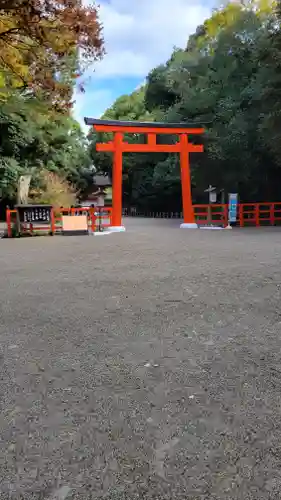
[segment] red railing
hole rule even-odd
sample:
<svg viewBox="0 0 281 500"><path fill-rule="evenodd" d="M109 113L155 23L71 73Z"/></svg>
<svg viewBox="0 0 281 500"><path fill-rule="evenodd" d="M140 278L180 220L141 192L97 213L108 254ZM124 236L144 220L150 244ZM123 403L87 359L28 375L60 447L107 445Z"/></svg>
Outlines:
<svg viewBox="0 0 281 500"><path fill-rule="evenodd" d="M281 224L281 202L271 203L262 202L264 203L246 203L238 204L236 225L243 227L253 226L256 227L268 225L272 226ZM211 204L209 205L194 205L195 218L198 225L219 225L226 226L228 223L228 204Z"/></svg>
<svg viewBox="0 0 281 500"><path fill-rule="evenodd" d="M197 225L214 225L227 226L228 222L228 204L202 204L198 205L193 205L194 210L195 218Z"/></svg>
<svg viewBox="0 0 281 500"><path fill-rule="evenodd" d="M13 224L16 224L16 220L17 212L18 211L14 210L7 209L6 212L6 219L7 231L7 235L10 239L12 236L12 230Z"/></svg>
<svg viewBox="0 0 281 500"><path fill-rule="evenodd" d="M264 202L262 203L249 203L239 204L237 210L237 218L236 225L241 227L248 226L253 226L257 227L265 225L281 225L281 202L269 203ZM228 223L228 204L197 204L193 206L195 215L195 218L198 225L217 225L226 226ZM179 212L139 212L136 210L132 210L124 209L123 216L129 216L155 218L182 218L183 214Z"/></svg>
<svg viewBox="0 0 281 500"><path fill-rule="evenodd" d="M112 207L86 208L62 208L57 211L52 211L50 224L39 227L35 224L26 223L21 225L21 232L25 233L29 231L30 235L36 231L47 231L51 234L62 232L62 215L78 215L79 213L87 215L89 230L94 232L112 225ZM269 203L264 202L262 203L246 203L238 204L236 225L242 227L252 227L281 225L281 202ZM193 206L197 225L219 225L224 227L228 225L228 204L202 204ZM8 237L12 237L13 227L16 223L17 211L13 210L7 209L6 213L7 233ZM149 217L173 218L179 214L159 213L149 213Z"/></svg>
<svg viewBox="0 0 281 500"><path fill-rule="evenodd" d="M62 215L87 215L88 227L92 232L106 228L111 226L112 216L112 207L98 207L88 208L61 208L57 210L51 209L51 219L49 224L42 225L29 223L20 223L20 232L24 234L25 233L33 234L36 232L47 232L53 235L62 231ZM6 213L7 235L9 238L13 236L13 227L17 225L17 210L6 209Z"/></svg>
<svg viewBox="0 0 281 500"><path fill-rule="evenodd" d="M41 226L38 224L29 222L27 223L20 222L20 234L24 234L28 233L32 235L35 232L47 232L51 234L55 234L56 229L55 222L55 216L53 208L50 215L50 224L45 224ZM7 235L9 238L13 236L13 227L17 228L15 232L18 232L17 210L6 209L6 215Z"/></svg>
<svg viewBox="0 0 281 500"><path fill-rule="evenodd" d="M112 207L94 207L90 208L81 207L77 208L61 208L59 212L56 213L55 222L56 220L56 228L61 228L62 222L62 215L77 215L81 214L83 215L87 215L88 224L88 228L94 232L98 229L106 228L112 226ZM105 223L105 219L107 220Z"/></svg>
<svg viewBox="0 0 281 500"><path fill-rule="evenodd" d="M258 227L264 225L268 225L272 226L281 224L281 202L274 203L247 203L239 204L238 211L238 222L241 227L249 226L253 226Z"/></svg>

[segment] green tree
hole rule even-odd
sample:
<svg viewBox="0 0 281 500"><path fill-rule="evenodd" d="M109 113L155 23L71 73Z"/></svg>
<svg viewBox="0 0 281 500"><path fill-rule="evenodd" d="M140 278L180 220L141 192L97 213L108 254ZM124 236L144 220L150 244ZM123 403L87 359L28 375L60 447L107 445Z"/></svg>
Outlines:
<svg viewBox="0 0 281 500"><path fill-rule="evenodd" d="M70 116L50 113L48 107L34 98L27 99L14 94L0 106L0 187L3 198L14 199L19 175L28 172L32 172L32 186L36 185L37 179L43 169L65 177L79 189L84 189L89 181L89 175L91 163L86 140L79 126Z"/></svg>
<svg viewBox="0 0 281 500"><path fill-rule="evenodd" d="M281 79L281 31L280 27L281 13L280 5L268 0L251 0L229 3L217 10L190 36L185 49L175 49L168 61L150 72L141 93L122 97L105 113L105 117L117 119L138 119L149 112L149 119L155 121L201 123L206 126L204 137L192 139L204 143L205 154L192 156L192 180L194 201L204 201L204 190L210 183L227 192L238 191L243 201L275 200L280 199L279 187L280 181ZM129 155L125 161L125 171L131 179L130 202L148 208L177 209L180 201L180 174L178 157L171 155L152 155ZM103 157L94 151L93 135L90 139L92 156L98 168ZM102 165L103 171L110 171L111 160L108 156ZM161 137L161 141L173 141L174 137ZM136 137L132 140L141 140Z"/></svg>
<svg viewBox="0 0 281 500"><path fill-rule="evenodd" d="M72 97L73 85L74 78L82 73L88 63L100 58L103 54L103 41L97 8L93 5L84 6L80 0L55 0L51 1L47 0L0 0L0 68L2 76L4 91L9 94L13 88L38 96L42 96L54 106L61 110L67 109Z"/></svg>

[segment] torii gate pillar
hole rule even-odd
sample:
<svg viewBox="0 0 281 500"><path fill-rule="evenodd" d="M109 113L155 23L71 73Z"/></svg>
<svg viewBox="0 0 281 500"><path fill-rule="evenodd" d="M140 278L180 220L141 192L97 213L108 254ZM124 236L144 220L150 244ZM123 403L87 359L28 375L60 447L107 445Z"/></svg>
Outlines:
<svg viewBox="0 0 281 500"><path fill-rule="evenodd" d="M125 231L125 228L122 224L122 162L123 158L122 146L123 134L120 132L116 132L114 138L113 166L113 170L112 172L113 176L112 199L112 204L113 208L112 215L112 225L110 229L111 231L118 232Z"/></svg>
<svg viewBox="0 0 281 500"><path fill-rule="evenodd" d="M181 179L182 191L183 217L184 221L180 227L186 229L198 227L195 221L194 212L192 203L191 180L189 154L195 152L203 152L203 146L189 143L188 138L188 134L202 134L204 129L185 124L169 124L150 122L126 122L110 120L104 120L85 118L86 125L92 125L97 132L109 132L114 134L114 140L107 143L99 143L95 146L98 152L113 152L113 185L112 192L113 198L112 225L110 230L116 232L125 231L125 227L122 224L122 157L124 152L176 152L180 154ZM147 134L147 144L129 143L123 141L124 133L141 134ZM174 144L157 144L157 134L179 135L179 141Z"/></svg>

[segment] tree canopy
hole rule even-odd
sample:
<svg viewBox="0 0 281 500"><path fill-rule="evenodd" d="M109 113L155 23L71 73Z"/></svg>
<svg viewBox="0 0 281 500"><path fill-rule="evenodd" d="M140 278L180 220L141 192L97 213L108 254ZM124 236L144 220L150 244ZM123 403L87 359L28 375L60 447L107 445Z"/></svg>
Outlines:
<svg viewBox="0 0 281 500"><path fill-rule="evenodd" d="M42 105L32 99L29 101L20 97L11 96L0 108L0 186L3 197L12 198L15 192L19 175L32 171L33 183L36 182L37 174L46 169L52 172L68 177L70 182L76 184L78 188L83 188L87 182L87 177L90 166L90 160L85 137L78 125L71 116L58 114L51 119L46 109L42 108Z"/></svg>
<svg viewBox="0 0 281 500"><path fill-rule="evenodd" d="M205 151L204 155L191 155L194 201L204 201L204 191L210 184L228 192L238 192L243 201L278 201L281 195L279 185L280 178L281 90L281 32L280 28L281 8L270 0L231 2L214 12L189 38L185 48L175 50L168 61L150 72L142 89L130 95L119 98L105 114L105 118L120 119L143 119L153 121L162 120L168 122L195 122L205 124L205 135L198 141L204 143ZM180 173L177 155L139 155L125 156L125 202L149 209L178 209L180 201ZM90 133L90 154L98 168L109 173L111 168L111 157L95 153L96 134ZM160 140L174 140L171 136ZM143 140L138 136L130 140Z"/></svg>
<svg viewBox="0 0 281 500"><path fill-rule="evenodd" d="M73 184L77 190L82 190L92 181L91 162L86 138L72 115L73 91L77 83L77 77L82 77L87 66L103 56L102 28L98 18L98 9L93 5L84 6L80 0L0 0L0 199L11 202L14 200L19 176L25 173L32 173L32 186L35 188L41 172L48 171L60 176Z"/></svg>
<svg viewBox="0 0 281 500"><path fill-rule="evenodd" d="M101 33L101 26L98 19L96 6L84 6L80 0L0 0L0 66L2 77L2 86L8 91L14 88L21 90L27 90L36 95L41 94L53 104L60 108L68 103L72 95L73 77L82 73L86 63L100 58L103 54L103 41ZM77 56L79 50L79 59Z"/></svg>

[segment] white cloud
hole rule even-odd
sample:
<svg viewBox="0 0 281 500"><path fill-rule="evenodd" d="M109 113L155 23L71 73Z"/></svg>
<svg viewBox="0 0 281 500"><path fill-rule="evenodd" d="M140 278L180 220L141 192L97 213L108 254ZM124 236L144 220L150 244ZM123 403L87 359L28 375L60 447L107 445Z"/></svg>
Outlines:
<svg viewBox="0 0 281 500"><path fill-rule="evenodd" d="M174 47L184 47L190 34L195 31L196 27L208 17L211 9L210 3L214 4L217 0L100 0L100 18L104 27L105 48L107 53L102 61L95 64L87 70L86 75L90 80L86 87L86 95L77 94L74 114L83 127L83 117L88 114L98 117L111 105L114 99L114 80L121 78L139 78L141 84L150 70L168 59ZM84 0L84 4L91 3L91 0ZM99 87L95 93L93 86Z"/></svg>
<svg viewBox="0 0 281 500"><path fill-rule="evenodd" d="M105 46L107 53L102 61L95 64L95 78L114 77L138 77L142 78L154 67L167 59L170 55L174 46L184 47L189 36L196 28L210 13L210 8L205 0L111 0L110 3L102 3L100 7L100 17L104 27Z"/></svg>
<svg viewBox="0 0 281 500"><path fill-rule="evenodd" d="M75 92L74 99L75 103L74 110L74 114L75 118L80 124L83 130L87 133L90 128L84 124L84 117L100 117L107 108L111 105L113 100L113 96L111 90L107 89L102 90L98 90L88 91L84 94L78 91Z"/></svg>

